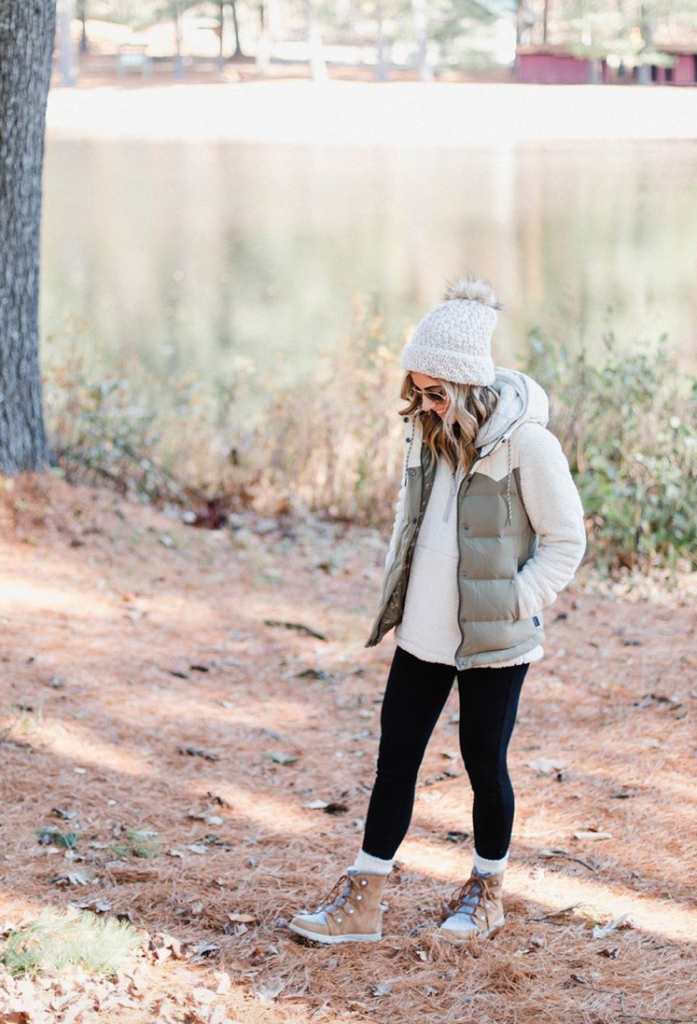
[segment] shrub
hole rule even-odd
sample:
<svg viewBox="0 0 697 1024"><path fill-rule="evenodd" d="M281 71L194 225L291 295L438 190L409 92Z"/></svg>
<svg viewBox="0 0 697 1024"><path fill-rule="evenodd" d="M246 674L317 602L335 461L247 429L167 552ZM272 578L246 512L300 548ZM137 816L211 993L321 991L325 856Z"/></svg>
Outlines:
<svg viewBox="0 0 697 1024"><path fill-rule="evenodd" d="M591 529L591 548L598 566L606 570L622 565L644 569L654 566L674 567L680 562L694 568L697 562L697 378L680 372L669 354L665 336L652 351L621 352L613 335L606 337L604 358L591 364L583 351L576 353L564 345L556 345L538 331L532 332L523 368L547 390L551 401L551 428L560 437L576 479Z"/></svg>

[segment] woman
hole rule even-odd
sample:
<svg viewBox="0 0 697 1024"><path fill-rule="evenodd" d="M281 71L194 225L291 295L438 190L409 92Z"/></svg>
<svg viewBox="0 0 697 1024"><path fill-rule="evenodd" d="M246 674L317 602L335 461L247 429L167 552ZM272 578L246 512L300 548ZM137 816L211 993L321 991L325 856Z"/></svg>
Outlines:
<svg viewBox="0 0 697 1024"><path fill-rule="evenodd" d="M473 794L474 855L471 876L453 894L437 934L454 940L489 937L503 925L502 882L508 859L515 799L505 759L528 666L543 657L543 610L573 578L586 546L582 505L559 441L548 429L548 401L544 390L524 373L494 367L490 346L499 306L490 283L470 278L449 285L443 302L422 319L402 353L401 366L407 371L401 391L406 449L405 468L387 557L379 609L366 645L375 646L393 626L397 644L387 681L381 712L381 734L375 782L369 804L362 847L355 860L314 913L297 914L289 925L296 933L323 943L380 940L382 889L411 820L417 774L428 742L456 677L460 704L459 744Z"/></svg>

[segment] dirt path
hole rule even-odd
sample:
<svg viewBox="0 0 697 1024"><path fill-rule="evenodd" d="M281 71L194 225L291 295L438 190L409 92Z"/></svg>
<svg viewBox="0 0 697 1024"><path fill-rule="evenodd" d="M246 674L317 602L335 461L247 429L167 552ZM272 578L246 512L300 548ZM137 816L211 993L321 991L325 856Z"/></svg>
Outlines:
<svg viewBox="0 0 697 1024"><path fill-rule="evenodd" d="M547 658L527 678L510 756L517 801L511 864L506 879L508 926L476 955L439 945L432 932L440 901L468 874L471 860L471 796L457 747L457 691L452 692L423 765L412 826L386 894L385 940L373 948L311 949L284 927L294 908L317 902L358 850L377 749L380 698L395 642L364 649L385 553L382 539L367 531L239 519L233 532L198 532L134 502L48 478L24 478L1 496L2 760L2 920L13 922L42 906L101 900L154 935L165 932L199 949L199 957L162 960L130 1008L99 1015L100 1022L168 1020L263 1022L530 1022L580 1024L697 1019L697 867L696 812L697 620L693 596L620 601L588 583L564 595L548 614ZM124 845L126 830L153 832L153 857L120 860L112 848ZM80 833L76 861L59 848L38 844L37 829L67 827ZM222 970L232 986L194 1011L186 1000L197 987L213 987ZM266 618L302 623L327 636L325 641L265 622ZM592 926L627 913L628 920L605 938L593 938ZM76 871L85 885L51 882Z"/></svg>

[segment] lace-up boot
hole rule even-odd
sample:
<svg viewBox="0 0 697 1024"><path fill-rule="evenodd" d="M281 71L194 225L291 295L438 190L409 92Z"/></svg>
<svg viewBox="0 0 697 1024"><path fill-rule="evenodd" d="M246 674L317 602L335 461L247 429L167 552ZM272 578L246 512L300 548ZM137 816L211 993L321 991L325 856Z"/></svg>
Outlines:
<svg viewBox="0 0 697 1024"><path fill-rule="evenodd" d="M346 874L342 875L314 912L296 914L288 926L299 935L326 944L363 941L368 942L381 940L382 936L381 930L382 914L381 898L387 876L357 872L354 868L349 868Z"/></svg>
<svg viewBox="0 0 697 1024"><path fill-rule="evenodd" d="M489 938L505 924L502 900L503 871L497 874L479 873L475 867L467 881L453 893L450 900L444 904L442 922L438 929L437 934L450 940L477 939Z"/></svg>

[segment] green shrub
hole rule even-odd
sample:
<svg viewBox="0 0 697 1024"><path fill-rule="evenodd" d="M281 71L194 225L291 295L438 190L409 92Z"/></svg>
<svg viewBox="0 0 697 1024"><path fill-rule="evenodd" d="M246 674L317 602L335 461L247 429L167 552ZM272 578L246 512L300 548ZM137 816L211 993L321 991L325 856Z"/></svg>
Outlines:
<svg viewBox="0 0 697 1024"><path fill-rule="evenodd" d="M679 564L695 568L697 558L697 378L679 371L669 354L665 336L652 351L620 351L613 335L606 337L604 358L590 365L584 352L575 353L564 345L556 345L537 331L531 334L523 368L547 390L551 401L551 429L560 437L578 485L591 529L591 549L599 568L607 570L623 565L631 568L674 567Z"/></svg>
<svg viewBox="0 0 697 1024"><path fill-rule="evenodd" d="M177 505L197 522L220 526L231 509L249 507L268 515L312 513L389 529L404 461L399 399L401 339L389 340L382 319L356 300L350 330L330 351L319 355L315 375L277 391L242 361L234 379L206 386L192 378L177 383L146 380L147 370L135 364L101 381L93 381L77 357L54 371L49 393L49 421L54 449L69 479L103 480L153 501ZM622 351L611 334L600 359L546 338L539 330L530 333L522 368L541 383L551 398L551 429L560 437L579 487L590 527L589 553L606 573L622 565L643 570L697 565L697 378L679 372L669 355L665 336L651 350ZM250 396L258 402L257 414L250 416Z"/></svg>

